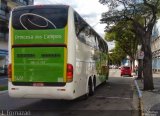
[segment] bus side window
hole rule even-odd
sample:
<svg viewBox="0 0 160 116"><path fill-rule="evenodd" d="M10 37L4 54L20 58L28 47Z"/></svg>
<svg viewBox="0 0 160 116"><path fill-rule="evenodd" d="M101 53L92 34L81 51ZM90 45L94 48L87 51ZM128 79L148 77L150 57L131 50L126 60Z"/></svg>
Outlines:
<svg viewBox="0 0 160 116"><path fill-rule="evenodd" d="M81 42L86 43L86 38L85 35L86 37L85 33L85 29L87 25L83 20L78 14L77 15L75 11L74 15L75 25L76 34L78 38Z"/></svg>
<svg viewBox="0 0 160 116"><path fill-rule="evenodd" d="M96 41L96 35L94 31L92 29L92 33L91 36L92 34L91 38L92 42L92 47L96 49L97 49L96 46L97 48Z"/></svg>
<svg viewBox="0 0 160 116"><path fill-rule="evenodd" d="M99 42L98 40L99 44L98 46L100 50L100 51L104 51L104 48L103 41L99 39L98 38Z"/></svg>
<svg viewBox="0 0 160 116"><path fill-rule="evenodd" d="M99 40L98 36L95 37L96 45L96 49L99 50L100 49L99 46Z"/></svg>
<svg viewBox="0 0 160 116"><path fill-rule="evenodd" d="M75 27L76 34L78 33L80 26L79 28L79 23L77 14L75 12L74 15Z"/></svg>

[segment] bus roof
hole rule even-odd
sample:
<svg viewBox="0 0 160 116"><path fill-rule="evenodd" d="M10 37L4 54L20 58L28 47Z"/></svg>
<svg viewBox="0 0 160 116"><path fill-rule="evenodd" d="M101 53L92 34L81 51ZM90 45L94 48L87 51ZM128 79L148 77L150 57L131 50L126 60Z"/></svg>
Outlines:
<svg viewBox="0 0 160 116"><path fill-rule="evenodd" d="M60 5L57 4L55 5L33 5L23 6L19 6L13 9L13 11L23 10L28 9L34 9L37 8L35 9L48 8L69 8L70 6L69 5L65 5L59 4Z"/></svg>

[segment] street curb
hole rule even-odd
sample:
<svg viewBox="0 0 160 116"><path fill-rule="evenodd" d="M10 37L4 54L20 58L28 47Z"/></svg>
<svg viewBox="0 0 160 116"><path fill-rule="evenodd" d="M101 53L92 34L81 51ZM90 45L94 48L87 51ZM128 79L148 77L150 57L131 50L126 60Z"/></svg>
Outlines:
<svg viewBox="0 0 160 116"><path fill-rule="evenodd" d="M144 109L142 99L143 95L142 97L142 93L139 88L138 84L136 80L134 80L134 83L136 87L138 94L139 102L139 106L140 116L145 116L144 113Z"/></svg>
<svg viewBox="0 0 160 116"><path fill-rule="evenodd" d="M3 94L7 93L9 91L7 90L3 90L5 91L0 91L0 95Z"/></svg>

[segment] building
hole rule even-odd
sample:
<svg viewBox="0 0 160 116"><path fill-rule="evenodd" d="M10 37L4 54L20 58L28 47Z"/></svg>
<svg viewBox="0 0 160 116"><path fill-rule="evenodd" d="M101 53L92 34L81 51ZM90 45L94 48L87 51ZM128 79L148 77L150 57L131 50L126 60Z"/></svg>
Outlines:
<svg viewBox="0 0 160 116"><path fill-rule="evenodd" d="M152 50L152 67L153 71L157 72L158 70L160 73L160 19L159 19L154 27L152 35L152 40L151 44Z"/></svg>
<svg viewBox="0 0 160 116"><path fill-rule="evenodd" d="M1 67L8 64L8 25L9 17L11 9L17 6L28 5L32 5L34 1L35 0L0 0L0 67Z"/></svg>

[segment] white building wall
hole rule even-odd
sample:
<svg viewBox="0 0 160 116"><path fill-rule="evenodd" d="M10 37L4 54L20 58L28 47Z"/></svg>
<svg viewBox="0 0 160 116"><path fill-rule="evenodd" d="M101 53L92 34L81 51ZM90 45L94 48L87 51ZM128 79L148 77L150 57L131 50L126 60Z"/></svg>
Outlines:
<svg viewBox="0 0 160 116"><path fill-rule="evenodd" d="M153 71L160 71L160 19L159 19L154 27L152 35L151 47L152 51L152 65Z"/></svg>

